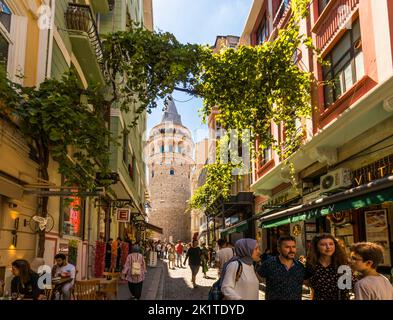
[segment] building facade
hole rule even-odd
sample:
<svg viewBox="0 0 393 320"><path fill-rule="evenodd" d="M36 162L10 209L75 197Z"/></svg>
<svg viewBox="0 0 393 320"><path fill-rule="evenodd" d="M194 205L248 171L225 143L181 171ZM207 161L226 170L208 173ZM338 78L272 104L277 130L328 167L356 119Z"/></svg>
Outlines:
<svg viewBox="0 0 393 320"><path fill-rule="evenodd" d="M303 132L303 144L289 159L294 165L296 173L296 187L289 183L287 169L275 153L268 149L254 167L253 183L251 187L257 196L256 213L260 217L263 247L275 248L275 241L281 234L291 234L298 238L299 254L305 254L315 233L328 232L338 237L348 253L350 244L360 241L373 241L381 244L385 250L385 259L381 271L389 274L392 263L392 186L392 143L391 130L393 118L392 109L393 59L393 7L391 1L344 0L340 1L313 1L310 5L310 16L301 23L301 30L313 38L314 44L321 52L322 57L331 62L330 67L322 68L315 55L305 48L299 48L297 54L299 67L312 72L318 82L334 79L335 85L314 85L312 92L313 113L309 119L299 119L299 131ZM244 43L256 45L275 38L278 29L284 27L291 14L290 1L260 0L253 3L242 37ZM279 139L281 127L276 123L272 133Z"/></svg>
<svg viewBox="0 0 393 320"><path fill-rule="evenodd" d="M190 238L191 226L191 217L188 207L188 201L191 195L191 173L195 163L193 159L193 155L194 145L190 131L181 123L181 117L178 113L173 99L169 97L166 102L166 109L163 115L162 120L159 124L152 128L147 144L147 153L149 177L149 190L151 209L151 213L149 217L149 222L163 229L163 234L155 236L162 240L173 242L180 240L189 242Z"/></svg>
<svg viewBox="0 0 393 320"><path fill-rule="evenodd" d="M0 5L0 57L6 60L7 71L11 80L20 81L23 86L37 86L47 78L60 79L63 74L71 69L75 71L80 81L80 86L86 88L92 83L104 84L104 75L102 67L102 35L110 32L127 30L127 25L132 21L141 23L151 30L153 21L151 0L97 0L72 2L64 0L43 0L21 1L1 0ZM117 223L115 212L117 206L131 208L134 217L129 224L137 225L136 220L144 221L144 210L146 185L145 180L145 166L142 158L144 135L146 124L146 115L142 114L137 125L128 132L127 142L112 150L111 169L119 178L113 194L91 196L84 199L74 198L70 206L65 206L63 198L57 195L50 196L48 208L51 226L46 235L44 260L46 264L53 265L54 255L59 252L68 254L72 248L77 254L74 262L78 271L77 279L87 278L93 274L94 249L97 240L112 237L123 236L128 223ZM10 279L8 267L17 257L32 261L37 252L37 232L33 228L32 217L38 213L41 199L31 190L26 194L26 187L39 183L43 186L58 186L58 190L64 183L64 179L58 172L58 164L51 158L49 165L49 181L40 181L34 148L19 132L16 124L1 119L0 200L0 279ZM113 134L117 134L133 121L134 114L121 114L112 110L106 121ZM135 227L132 235L142 237ZM81 206L83 210L75 210L75 206ZM139 106L132 106L131 113ZM18 78L21 73L24 77Z"/></svg>

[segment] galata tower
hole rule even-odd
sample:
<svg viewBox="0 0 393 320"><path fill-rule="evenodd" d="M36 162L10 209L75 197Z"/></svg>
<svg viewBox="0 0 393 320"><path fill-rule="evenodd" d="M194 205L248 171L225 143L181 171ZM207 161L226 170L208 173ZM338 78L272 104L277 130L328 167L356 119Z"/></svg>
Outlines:
<svg viewBox="0 0 393 320"><path fill-rule="evenodd" d="M163 228L163 234L158 237L164 240L176 243L178 240L190 242L191 222L190 212L187 209L187 202L190 198L191 192L191 171L194 165L193 155L194 145L190 131L186 127L182 125L181 118L172 97L168 97L165 102L165 110L160 123L152 128L147 144L148 179L151 210L149 217L149 222L159 227Z"/></svg>

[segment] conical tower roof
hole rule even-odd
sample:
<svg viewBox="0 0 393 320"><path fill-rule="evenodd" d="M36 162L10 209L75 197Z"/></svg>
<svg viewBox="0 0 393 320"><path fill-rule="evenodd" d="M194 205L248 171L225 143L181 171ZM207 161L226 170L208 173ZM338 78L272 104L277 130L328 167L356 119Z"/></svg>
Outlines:
<svg viewBox="0 0 393 320"><path fill-rule="evenodd" d="M175 124L177 124L182 125L181 118L182 117L178 114L177 109L172 97L170 95L165 101L165 110L162 118L161 123L168 122L172 122Z"/></svg>

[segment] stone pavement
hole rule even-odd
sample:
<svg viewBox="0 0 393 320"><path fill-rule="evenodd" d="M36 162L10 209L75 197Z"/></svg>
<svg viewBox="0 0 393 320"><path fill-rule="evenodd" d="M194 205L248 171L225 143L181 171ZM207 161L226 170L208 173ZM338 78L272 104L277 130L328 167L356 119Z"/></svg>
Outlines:
<svg viewBox="0 0 393 320"><path fill-rule="evenodd" d="M148 267L147 271L143 285L142 290L141 300L163 300L164 278L163 274L164 270L164 265L162 261L158 261L156 267ZM118 293L117 300L129 300L131 297L131 295L128 288L128 284L125 282L121 282L118 286Z"/></svg>
<svg viewBox="0 0 393 320"><path fill-rule="evenodd" d="M167 260L159 260L156 268L148 267L148 269L143 286L141 300L207 300L210 288L217 279L217 269L213 268L210 268L206 275L211 279L205 279L201 270L199 272L196 279L197 287L193 289L191 281L191 271L189 267L181 268L169 269L167 262ZM130 299L131 295L129 291L127 283L120 283L118 287L118 295L117 300L126 300ZM259 300L264 300L265 296L264 291L265 287L264 283L260 283ZM303 295L303 300L310 300L309 290L304 286Z"/></svg>

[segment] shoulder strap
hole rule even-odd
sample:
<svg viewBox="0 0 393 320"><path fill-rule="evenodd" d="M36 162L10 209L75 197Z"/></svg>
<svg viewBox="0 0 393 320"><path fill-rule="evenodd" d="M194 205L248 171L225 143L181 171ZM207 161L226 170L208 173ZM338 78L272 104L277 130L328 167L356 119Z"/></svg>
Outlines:
<svg viewBox="0 0 393 320"><path fill-rule="evenodd" d="M237 260L238 264L238 266L236 274L235 282L236 282L240 279L243 269L243 268L242 264L240 260Z"/></svg>

